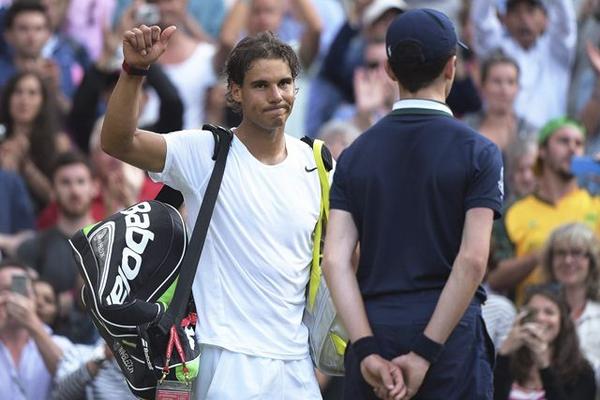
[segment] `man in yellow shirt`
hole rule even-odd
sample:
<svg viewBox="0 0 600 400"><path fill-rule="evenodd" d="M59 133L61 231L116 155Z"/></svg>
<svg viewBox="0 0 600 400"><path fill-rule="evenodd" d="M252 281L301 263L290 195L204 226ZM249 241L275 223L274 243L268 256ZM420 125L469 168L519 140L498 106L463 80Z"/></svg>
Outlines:
<svg viewBox="0 0 600 400"><path fill-rule="evenodd" d="M505 213L504 224L504 235L497 247L511 250L499 255L500 260L496 268L489 272L488 281L491 288L500 291L514 291L516 304L520 304L526 286L543 282L544 278L540 266L540 253L546 240L554 229L563 224L571 222L584 222L600 233L600 197L594 197L585 190L579 187L570 167L572 157L582 155L584 150L585 130L578 122L567 118L558 118L550 121L541 129L538 139L539 145L538 159L534 168L539 180L537 190L533 193L513 203Z"/></svg>

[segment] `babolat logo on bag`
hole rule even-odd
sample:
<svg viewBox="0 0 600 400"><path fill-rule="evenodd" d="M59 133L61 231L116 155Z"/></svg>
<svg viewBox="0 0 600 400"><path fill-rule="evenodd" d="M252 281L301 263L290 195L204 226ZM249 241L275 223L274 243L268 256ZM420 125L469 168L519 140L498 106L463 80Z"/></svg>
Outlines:
<svg viewBox="0 0 600 400"><path fill-rule="evenodd" d="M170 205L157 201L139 203L79 232L71 240L78 266L85 283L81 293L82 300L100 333L112 350L132 392L137 396L146 399L154 399L157 382L162 379L191 383L197 374L199 362L199 347L189 341L190 331L193 338L196 320L191 295L186 316L182 322L165 334L155 326L164 314L174 294L180 267L186 251L187 239L184 223L178 211ZM169 352L169 344L174 342L181 343L181 350Z"/></svg>
<svg viewBox="0 0 600 400"><path fill-rule="evenodd" d="M116 304L122 304L130 292L130 287L129 282L136 278L142 265L142 257L149 241L154 240L155 234L148 229L150 225L149 215L150 205L148 202L144 202L121 212L125 217L125 247L122 253L121 263L118 268L118 274L115 279L112 289L106 299L107 304L111 305Z"/></svg>

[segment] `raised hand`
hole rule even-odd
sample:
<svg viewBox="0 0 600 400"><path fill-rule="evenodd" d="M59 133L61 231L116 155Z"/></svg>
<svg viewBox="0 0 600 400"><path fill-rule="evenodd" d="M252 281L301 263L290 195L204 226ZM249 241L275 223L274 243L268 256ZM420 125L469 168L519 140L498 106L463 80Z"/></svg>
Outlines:
<svg viewBox="0 0 600 400"><path fill-rule="evenodd" d="M525 345L530 349L533 356L533 359L537 367L541 369L548 367L551 361L551 352L547 336L543 327L537 323L528 323L523 326L525 332L524 339Z"/></svg>
<svg viewBox="0 0 600 400"><path fill-rule="evenodd" d="M597 74L600 74L600 49L596 46L590 41L588 40L586 43L586 49L588 57Z"/></svg>
<svg viewBox="0 0 600 400"><path fill-rule="evenodd" d="M506 338L497 352L502 355L507 355L511 354L516 351L520 348L525 345L525 337L528 335L526 326L530 324L530 322L525 322L525 318L529 315L527 310L522 310L516 317L510 330Z"/></svg>
<svg viewBox="0 0 600 400"><path fill-rule="evenodd" d="M155 62L162 55L166 49L169 41L176 29L176 26L170 26L164 30L155 25L150 27L142 24L141 26L125 31L123 35L123 51L125 61L131 66L136 68L145 69Z"/></svg>
<svg viewBox="0 0 600 400"><path fill-rule="evenodd" d="M34 300L18 293L13 293L11 292L6 294L6 309L7 315L17 322L21 326L30 331L32 331L40 326L41 322L36 313Z"/></svg>

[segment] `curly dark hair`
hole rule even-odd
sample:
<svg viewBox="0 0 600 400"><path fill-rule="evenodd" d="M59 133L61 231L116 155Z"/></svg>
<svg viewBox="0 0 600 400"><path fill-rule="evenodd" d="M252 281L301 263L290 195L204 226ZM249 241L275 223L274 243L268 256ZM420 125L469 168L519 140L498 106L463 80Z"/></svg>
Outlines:
<svg viewBox="0 0 600 400"><path fill-rule="evenodd" d="M580 350L578 338L574 323L571 319L569 307L563 294L558 285L540 285L529 287L526 291L524 302L526 306L534 296L542 296L556 304L559 309L560 317L560 329L558 335L551 344L553 352L552 353L551 366L556 372L560 381L564 383L573 383L582 371L590 367ZM523 384L527 379L534 364L533 356L531 352L527 347L523 346L511 356L510 367L517 382Z"/></svg>
<svg viewBox="0 0 600 400"><path fill-rule="evenodd" d="M232 84L242 86L247 71L252 67L252 63L258 59L281 59L288 63L292 76L295 81L301 69L300 63L298 57L292 48L287 44L283 42L272 32L263 32L253 36L248 36L241 40L231 51L225 65L224 71L227 81L227 87L226 100L228 105L237 113L241 113L241 105L233 99L231 91Z"/></svg>
<svg viewBox="0 0 600 400"><path fill-rule="evenodd" d="M48 88L41 76L36 73L29 71L24 71L13 75L6 84L2 92L0 99L0 123L5 125L7 138L11 137L14 133L14 120L10 111L10 100L16 89L19 82L27 77L33 77L39 82L42 93L42 104L38 113L33 122L30 137L30 152L31 158L35 165L46 175L50 178L53 164L56 153L56 138L60 130L59 117L55 98Z"/></svg>

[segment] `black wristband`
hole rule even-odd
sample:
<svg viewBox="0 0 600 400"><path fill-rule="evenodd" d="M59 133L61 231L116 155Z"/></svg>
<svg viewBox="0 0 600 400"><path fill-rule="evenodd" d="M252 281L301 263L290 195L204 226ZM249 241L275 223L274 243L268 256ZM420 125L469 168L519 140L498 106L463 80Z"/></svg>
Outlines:
<svg viewBox="0 0 600 400"><path fill-rule="evenodd" d="M128 75L137 76L144 76L148 75L149 68L145 69L137 68L130 65L125 61L124 60L122 64L122 68Z"/></svg>
<svg viewBox="0 0 600 400"><path fill-rule="evenodd" d="M356 357L359 364L361 363L363 359L370 355L375 354L379 355L380 353L378 342L374 336L368 336L358 339L356 342L352 343L352 349Z"/></svg>
<svg viewBox="0 0 600 400"><path fill-rule="evenodd" d="M420 356L426 360L431 364L434 364L437 360L442 352L444 347L443 345L434 341L429 338L423 333L421 333L414 338L411 345L411 351L415 353Z"/></svg>

